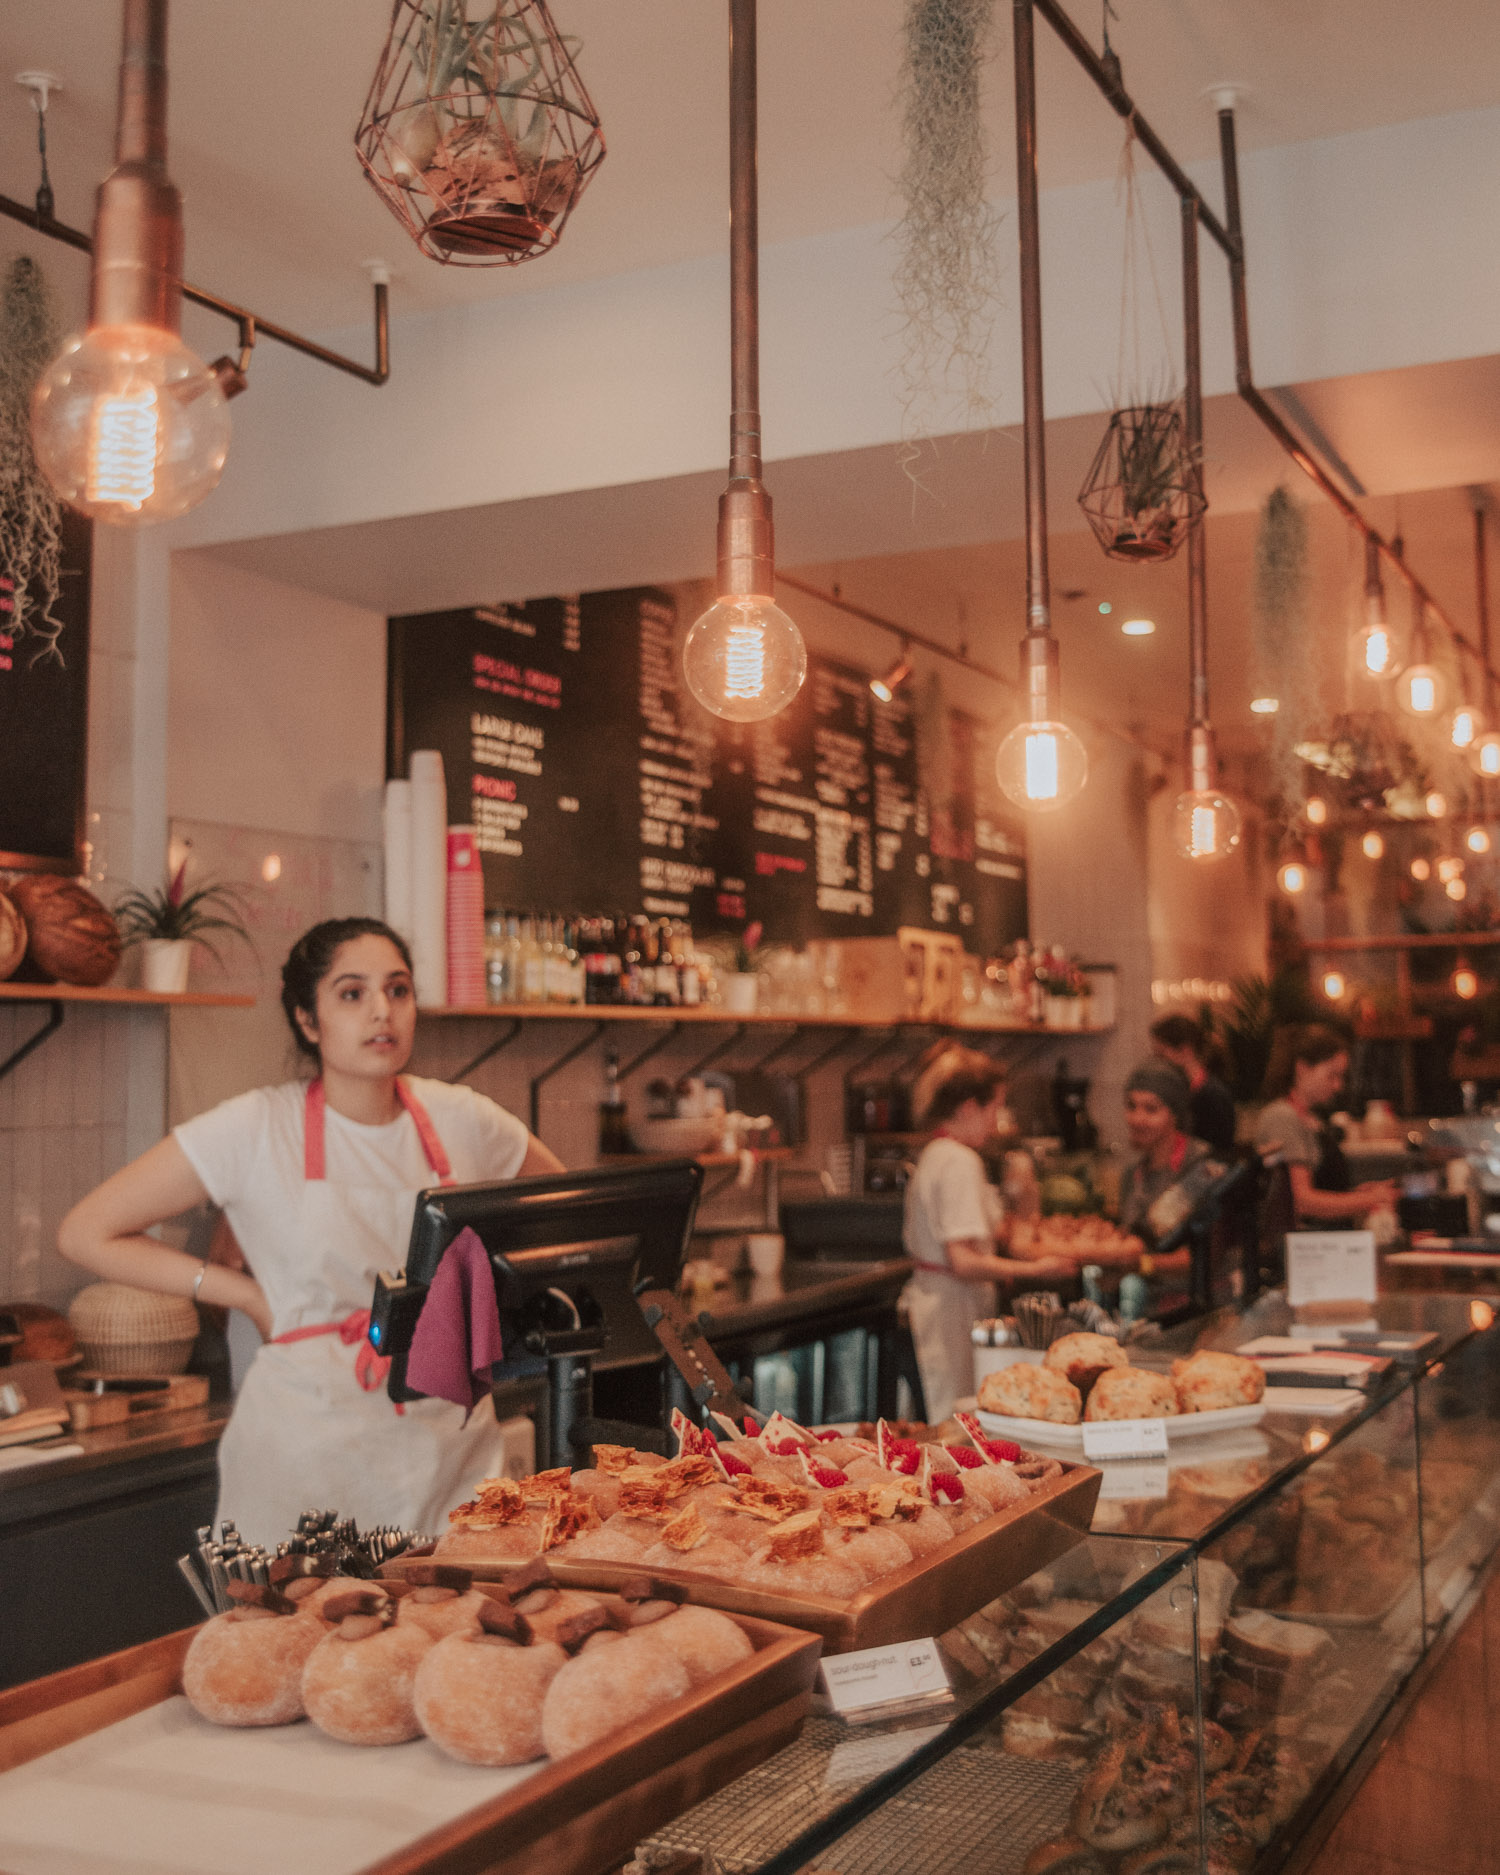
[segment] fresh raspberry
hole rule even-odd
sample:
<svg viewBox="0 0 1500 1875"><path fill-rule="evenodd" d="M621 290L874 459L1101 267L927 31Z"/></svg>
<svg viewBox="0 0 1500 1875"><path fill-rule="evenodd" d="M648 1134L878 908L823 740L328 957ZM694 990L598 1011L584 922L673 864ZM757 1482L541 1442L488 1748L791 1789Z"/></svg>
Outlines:
<svg viewBox="0 0 1500 1875"><path fill-rule="evenodd" d="M910 1451L894 1450L888 1447L888 1455L885 1468L904 1475L914 1475L919 1467L920 1458L914 1445Z"/></svg>
<svg viewBox="0 0 1500 1875"><path fill-rule="evenodd" d="M957 1503L965 1497L965 1488L961 1479L955 1474L941 1473L932 1473L930 1480L930 1493L935 1503L940 1498Z"/></svg>
<svg viewBox="0 0 1500 1875"><path fill-rule="evenodd" d="M752 1419L747 1417L744 1423L745 1437L756 1438L760 1436L761 1427Z"/></svg>
<svg viewBox="0 0 1500 1875"><path fill-rule="evenodd" d="M704 1429L700 1435L703 1442L703 1448L705 1452L718 1451L719 1442L716 1437L711 1431Z"/></svg>
<svg viewBox="0 0 1500 1875"><path fill-rule="evenodd" d="M749 1475L753 1469L746 1461L731 1451L721 1450L718 1456L725 1470L730 1476Z"/></svg>
<svg viewBox="0 0 1500 1875"><path fill-rule="evenodd" d="M1008 1462L1018 1462L1022 1457L1022 1448L1012 1442L991 1440L986 1443L986 1451L993 1459Z"/></svg>
<svg viewBox="0 0 1500 1875"><path fill-rule="evenodd" d="M774 1442L768 1442L767 1448L774 1456L787 1457L794 1456L803 1451L810 1449L801 1442L792 1438L787 1438Z"/></svg>
<svg viewBox="0 0 1500 1875"><path fill-rule="evenodd" d="M833 1442L839 1440L843 1435L832 1429L823 1429L816 1432L814 1436L818 1442Z"/></svg>
<svg viewBox="0 0 1500 1875"><path fill-rule="evenodd" d="M887 1451L904 1456L909 1455L921 1456L918 1441L905 1439L887 1439Z"/></svg>
<svg viewBox="0 0 1500 1875"><path fill-rule="evenodd" d="M846 1485L848 1481L847 1474L834 1467L815 1464L809 1467L811 1477L818 1486L825 1489L833 1489Z"/></svg>
<svg viewBox="0 0 1500 1875"><path fill-rule="evenodd" d="M949 1445L944 1448L962 1469L973 1469L981 1467L984 1462L982 1456L970 1447Z"/></svg>

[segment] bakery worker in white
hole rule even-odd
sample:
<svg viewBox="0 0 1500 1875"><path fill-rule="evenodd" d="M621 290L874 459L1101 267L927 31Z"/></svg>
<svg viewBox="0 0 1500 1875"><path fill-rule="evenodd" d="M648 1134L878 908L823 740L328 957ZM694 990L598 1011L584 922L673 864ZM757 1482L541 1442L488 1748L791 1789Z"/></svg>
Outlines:
<svg viewBox="0 0 1500 1875"><path fill-rule="evenodd" d="M994 1282L1058 1282L1072 1276L1072 1265L1063 1258L1021 1262L996 1253L1009 1234L999 1195L988 1181L979 1148L994 1138L1003 1095L1004 1067L977 1051L954 1047L944 1051L919 1083L923 1123L934 1128L934 1135L922 1151L905 1191L904 1245L916 1268L904 1295L924 1391L927 1419L935 1424L949 1416L958 1400L974 1394L973 1323L995 1312Z"/></svg>
<svg viewBox="0 0 1500 1875"><path fill-rule="evenodd" d="M100 1277L246 1312L263 1335L221 1444L219 1516L233 1518L247 1539L269 1545L290 1533L302 1508L328 1506L367 1525L385 1523L431 1532L480 1479L502 1469L499 1434L488 1399L467 1420L458 1406L428 1398L397 1408L384 1391L385 1366L364 1339L375 1274L404 1264L417 1191L447 1182L467 1183L562 1171L561 1163L519 1120L470 1088L402 1075L413 1046L416 1009L410 956L400 936L374 919L356 918L320 923L297 940L282 971L282 1003L297 1046L316 1078L249 1091L189 1121L82 1200L64 1219L58 1243L63 1255ZM237 1247L239 1268L191 1258L145 1233L209 1199L222 1208Z"/></svg>

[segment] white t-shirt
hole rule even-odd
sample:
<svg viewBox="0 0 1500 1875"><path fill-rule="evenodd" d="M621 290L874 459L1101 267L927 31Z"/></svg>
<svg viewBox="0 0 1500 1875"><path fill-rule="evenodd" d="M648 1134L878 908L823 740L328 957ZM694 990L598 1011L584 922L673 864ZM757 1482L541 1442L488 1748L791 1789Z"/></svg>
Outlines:
<svg viewBox="0 0 1500 1875"><path fill-rule="evenodd" d="M252 1272L268 1298L277 1334L292 1327L330 1322L368 1305L376 1269L402 1266L407 1238L382 1246L375 1269L351 1268L347 1257L331 1256L324 1266L304 1250L306 1083L294 1082L244 1093L176 1127L173 1133L212 1199L224 1210ZM453 1181L461 1184L513 1178L524 1160L529 1134L519 1119L467 1086L408 1076L405 1081L426 1110L449 1159ZM361 1124L325 1108L325 1174L329 1186L366 1187L394 1194L413 1193L436 1184L413 1119L404 1108L397 1119L382 1125Z"/></svg>
<svg viewBox="0 0 1500 1875"><path fill-rule="evenodd" d="M990 1250L995 1228L1004 1212L999 1196L986 1177L981 1154L951 1137L941 1136L930 1141L921 1154L905 1190L903 1235L907 1253L919 1264L947 1267L947 1244L960 1239L978 1239Z"/></svg>

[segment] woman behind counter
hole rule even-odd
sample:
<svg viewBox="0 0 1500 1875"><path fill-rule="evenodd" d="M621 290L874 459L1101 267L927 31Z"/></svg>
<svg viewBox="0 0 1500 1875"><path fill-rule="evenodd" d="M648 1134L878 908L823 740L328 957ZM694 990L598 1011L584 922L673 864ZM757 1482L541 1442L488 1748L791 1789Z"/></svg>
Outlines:
<svg viewBox="0 0 1500 1875"><path fill-rule="evenodd" d="M1076 1273L1067 1258L1020 1261L997 1254L995 1244L1009 1240L999 1195L988 1181L979 1148L994 1139L1003 1096L1004 1068L978 1051L948 1047L920 1081L921 1122L936 1129L905 1188L904 1245L916 1268L904 1295L930 1422L948 1418L957 1400L974 1393L973 1323L995 1312L994 1281L1066 1282Z"/></svg>
<svg viewBox="0 0 1500 1875"><path fill-rule="evenodd" d="M1348 1044L1336 1030L1316 1022L1277 1030L1264 1085L1268 1100L1257 1121L1254 1145L1266 1165L1287 1167L1292 1208L1298 1224L1358 1224L1373 1212L1394 1207L1397 1189L1392 1181L1371 1181L1354 1186L1337 1134L1319 1111L1329 1109L1343 1087L1349 1064Z"/></svg>
<svg viewBox="0 0 1500 1875"><path fill-rule="evenodd" d="M298 1052L313 1063L316 1078L246 1092L187 1122L74 1206L58 1234L61 1254L100 1277L246 1312L266 1340L251 1364L220 1447L220 1509L250 1540L268 1545L289 1534L304 1507L331 1507L361 1522L433 1530L481 1477L501 1468L500 1439L488 1399L469 1418L455 1405L427 1398L396 1408L384 1391L384 1369L364 1340L376 1272L404 1264L417 1191L440 1184L489 1181L561 1171L563 1165L515 1117L468 1087L402 1075L414 1042L416 1008L410 955L401 937L378 920L354 918L320 923L297 940L283 968L281 1000ZM200 1262L144 1233L209 1200L223 1209L248 1268Z"/></svg>

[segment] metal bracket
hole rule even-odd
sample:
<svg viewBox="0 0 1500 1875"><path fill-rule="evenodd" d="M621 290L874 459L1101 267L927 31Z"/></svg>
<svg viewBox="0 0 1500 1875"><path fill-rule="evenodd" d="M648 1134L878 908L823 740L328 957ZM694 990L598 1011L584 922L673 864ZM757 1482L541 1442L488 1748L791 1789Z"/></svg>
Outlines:
<svg viewBox="0 0 1500 1875"><path fill-rule="evenodd" d="M53 999L48 1002L49 1015L46 1022L0 1064L0 1080L12 1072L23 1060L37 1049L62 1026L65 1015L65 1006L62 1001Z"/></svg>
<svg viewBox="0 0 1500 1875"><path fill-rule="evenodd" d="M619 1069L619 1080L624 1081L675 1039L683 1027L682 1021L668 1020L666 1032L641 1050Z"/></svg>
<svg viewBox="0 0 1500 1875"><path fill-rule="evenodd" d="M521 1033L523 1024L520 1018L511 1018L508 1032L485 1046L476 1056L450 1078L454 1081L463 1081L480 1067L512 1044Z"/></svg>
<svg viewBox="0 0 1500 1875"><path fill-rule="evenodd" d="M846 1095L853 1083L855 1077L900 1041L901 1035L901 1025L893 1025L873 1050L864 1055L845 1070L843 1077L844 1090Z"/></svg>
<svg viewBox="0 0 1500 1875"><path fill-rule="evenodd" d="M802 1030L813 1025L809 1023L800 1024L793 1022L790 1026L788 1034L755 1062L748 1072L759 1073L780 1055L784 1053L797 1041Z"/></svg>
<svg viewBox="0 0 1500 1875"><path fill-rule="evenodd" d="M730 1051L742 1040L747 1031L748 1025L742 1021L734 1025L733 1033L717 1044L704 1055L685 1068L679 1078L687 1079L699 1073L711 1063Z"/></svg>
<svg viewBox="0 0 1500 1875"><path fill-rule="evenodd" d="M798 1069L795 1076L804 1093L807 1080L840 1053L848 1044L852 1036L860 1032L853 1025L845 1027L835 1041Z"/></svg>
<svg viewBox="0 0 1500 1875"><path fill-rule="evenodd" d="M572 1047L556 1058L530 1081L530 1127L534 1135L540 1136L540 1099L542 1086L591 1047L605 1031L607 1023L596 1019L590 1026L589 1033Z"/></svg>

